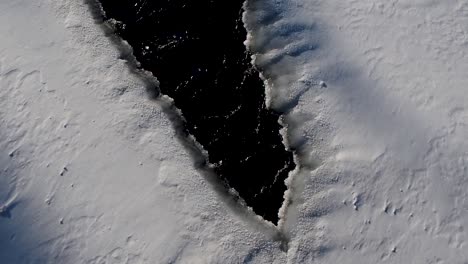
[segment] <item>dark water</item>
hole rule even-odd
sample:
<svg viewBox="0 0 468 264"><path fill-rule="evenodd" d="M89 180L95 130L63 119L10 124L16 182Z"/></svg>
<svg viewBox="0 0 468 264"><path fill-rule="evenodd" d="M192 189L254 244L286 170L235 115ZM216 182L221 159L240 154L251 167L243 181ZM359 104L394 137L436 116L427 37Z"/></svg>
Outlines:
<svg viewBox="0 0 468 264"><path fill-rule="evenodd" d="M277 215L283 201L283 195L286 188L284 181L289 171L294 169L293 155L285 150L279 131L281 127L278 123L279 113L266 109L265 104L264 86L257 71L251 66L250 57L243 43L246 38L246 32L241 20L243 0L100 0L107 18L112 18L121 22L117 27L117 33L133 47L135 56L145 70L151 71L159 80L161 92L173 98L176 106L181 110L186 121L185 127L209 153L209 162L215 165L215 172L241 195L249 206L259 215L275 223L278 219Z"/></svg>

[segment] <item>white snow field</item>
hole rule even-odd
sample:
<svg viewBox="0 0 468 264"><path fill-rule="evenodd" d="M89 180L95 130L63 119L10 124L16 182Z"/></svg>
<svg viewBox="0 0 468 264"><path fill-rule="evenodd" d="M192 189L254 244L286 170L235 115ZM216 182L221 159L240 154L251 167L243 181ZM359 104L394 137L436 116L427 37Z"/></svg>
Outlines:
<svg viewBox="0 0 468 264"><path fill-rule="evenodd" d="M163 100L153 100L143 77L133 72L101 25L96 22L84 0L0 0L0 264L34 263L352 263L468 263L468 57L468 1L399 0L256 0L247 2L244 18L249 34L246 44L255 53L254 62L264 71L270 107L289 111L282 122L289 127L283 131L288 144L298 148L297 162L301 166L289 179L288 205L283 207L279 232L289 240L288 250L284 252L273 227L250 213L229 204L203 172L195 169L194 161L167 115Z"/></svg>
<svg viewBox="0 0 468 264"><path fill-rule="evenodd" d="M256 63L265 69L264 75L268 80L270 102L272 106L290 110L288 115L290 144L302 144L300 163L305 168L293 179L291 197L293 203L287 211L283 228L292 237L287 258L294 263L312 262L317 263L468 263L468 23L468 1L402 0L359 0L349 1L327 0L291 0L285 1L258 0L248 3L249 12L244 16L250 30L248 44L258 55L254 58Z"/></svg>

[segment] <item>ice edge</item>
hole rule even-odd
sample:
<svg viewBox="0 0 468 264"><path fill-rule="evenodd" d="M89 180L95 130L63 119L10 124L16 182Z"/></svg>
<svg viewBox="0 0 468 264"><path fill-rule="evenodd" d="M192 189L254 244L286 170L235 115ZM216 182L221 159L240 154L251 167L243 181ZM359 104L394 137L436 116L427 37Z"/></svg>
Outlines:
<svg viewBox="0 0 468 264"><path fill-rule="evenodd" d="M285 180L285 184L287 188L283 195L283 203L278 212L278 216L279 218L277 226L278 230L284 238L282 249L287 252L289 248L288 244L290 240L288 233L285 229L285 226L287 219L288 210L290 210L290 206L295 196L301 192L296 190L294 182L299 176L302 169L299 155L296 151L292 149L288 139L290 122L287 121L287 112L282 114L281 114L278 121L282 127L278 132L282 137L282 141L286 150L292 152L295 168L291 171L289 171L288 176ZM272 108L272 99L273 83L263 75L261 69L256 67L256 56L253 52L251 63L253 67L255 67L258 72L260 77L264 83L265 89L265 101L267 108ZM243 9L242 20L247 33L246 39L243 43L249 51L252 38L253 37L247 21L249 0L246 0L243 5Z"/></svg>
<svg viewBox="0 0 468 264"><path fill-rule="evenodd" d="M252 227L267 235L273 240L281 243L283 251L286 251L283 245L287 245L289 241L281 230L279 221L277 226L256 214L252 210L237 193L234 189L230 188L222 181L217 176L213 170L213 165L208 162L208 152L197 142L195 137L189 133L184 126L184 118L181 111L174 104L174 100L168 96L163 94L159 90L159 83L156 77L150 72L144 70L138 69L139 63L133 53L133 49L126 41L115 34L115 28L113 27L112 20L105 20L105 13L101 5L98 0L83 0L93 17L95 22L118 50L120 54L120 59L125 60L131 72L144 81L146 91L148 95L149 99L160 105L173 126L177 139L187 151L194 162L194 166L202 175L212 187L215 192L234 214L241 217Z"/></svg>

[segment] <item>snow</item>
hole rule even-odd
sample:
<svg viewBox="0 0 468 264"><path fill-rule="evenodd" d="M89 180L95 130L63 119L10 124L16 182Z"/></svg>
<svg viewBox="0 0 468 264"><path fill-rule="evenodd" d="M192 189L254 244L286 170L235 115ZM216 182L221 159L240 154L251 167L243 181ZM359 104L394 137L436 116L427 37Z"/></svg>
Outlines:
<svg viewBox="0 0 468 264"><path fill-rule="evenodd" d="M464 263L468 258L466 247L468 170L468 145L466 141L468 118L467 108L468 96L466 92L468 61L466 56L468 27L466 21L467 3L459 1L358 1L259 1L248 3L249 12L243 17L250 30L247 44L256 55L253 59L264 70L263 75L268 79L270 106L288 111L286 121L290 127L288 132L290 144L302 144L298 153L303 170L293 177L291 186L303 191L289 193L294 202L284 217L284 228L292 237L288 257L291 262L305 262L314 260L320 263Z"/></svg>
<svg viewBox="0 0 468 264"><path fill-rule="evenodd" d="M260 0L247 2L244 18L249 34L246 44L255 54L253 61L260 68L267 84L268 102L271 107L288 111L282 122L288 125L286 142L298 149L296 159L300 166L289 178L288 205L282 208L281 232L290 242L285 253L274 228L228 200L203 170L195 168L193 155L171 121L171 111L165 98L155 100L145 76L132 70L132 63L124 61L125 43L115 46L104 25L94 21L88 6L81 1L60 0L0 1L0 227L0 263L406 263L466 263L468 216L468 96L467 23L468 3L456 0L442 1L421 0L417 1Z"/></svg>

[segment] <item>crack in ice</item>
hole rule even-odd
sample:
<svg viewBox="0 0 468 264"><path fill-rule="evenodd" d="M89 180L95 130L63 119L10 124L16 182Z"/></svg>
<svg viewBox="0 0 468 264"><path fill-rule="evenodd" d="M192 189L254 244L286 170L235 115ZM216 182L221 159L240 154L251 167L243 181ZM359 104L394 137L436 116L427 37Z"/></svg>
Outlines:
<svg viewBox="0 0 468 264"><path fill-rule="evenodd" d="M179 126L205 156L205 161L226 185L234 190L255 213L276 224L279 220L278 213L284 202L283 197L286 187L284 181L295 167L292 153L285 148L281 134L280 113L268 109L266 105L264 83L257 70L251 63L251 55L246 49L244 43L247 33L242 20L243 10L243 1L219 2L205 1L194 3L187 1L147 1L143 0L127 1L100 0L106 18L111 21L117 34L131 46L136 60L135 65L151 73L158 78L160 92L172 99L175 108L180 109L183 121L183 127Z"/></svg>

